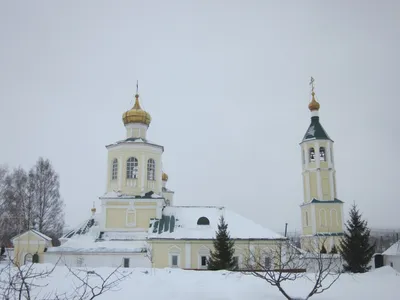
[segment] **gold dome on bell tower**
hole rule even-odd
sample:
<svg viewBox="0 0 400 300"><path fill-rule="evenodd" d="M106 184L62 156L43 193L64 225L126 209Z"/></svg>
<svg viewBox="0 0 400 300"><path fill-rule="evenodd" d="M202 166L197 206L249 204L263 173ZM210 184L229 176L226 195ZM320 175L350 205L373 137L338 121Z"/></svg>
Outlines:
<svg viewBox="0 0 400 300"><path fill-rule="evenodd" d="M318 111L320 107L320 104L316 101L315 96L314 87L315 89L314 82L315 81L313 77L311 77L310 86L311 84L311 91L312 99L308 106L309 110L312 111Z"/></svg>
<svg viewBox="0 0 400 300"><path fill-rule="evenodd" d="M315 93L316 92L312 91L312 99L308 106L309 110L312 111L318 111L320 107L319 101L318 103L315 99Z"/></svg>
<svg viewBox="0 0 400 300"><path fill-rule="evenodd" d="M135 102L133 107L129 110L124 113L122 117L124 125L126 125L132 123L140 123L149 126L151 122L151 118L150 114L142 109L139 102L138 83L137 84L137 88L135 96Z"/></svg>

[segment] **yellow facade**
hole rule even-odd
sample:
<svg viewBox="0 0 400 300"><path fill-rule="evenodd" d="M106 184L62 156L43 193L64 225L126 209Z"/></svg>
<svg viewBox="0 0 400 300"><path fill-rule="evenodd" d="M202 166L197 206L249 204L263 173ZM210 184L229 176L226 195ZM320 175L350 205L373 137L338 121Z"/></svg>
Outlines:
<svg viewBox="0 0 400 300"><path fill-rule="evenodd" d="M122 146L109 149L107 166L108 170L107 183L107 192L118 191L124 194L133 195L138 195L144 192L153 191L158 194L161 193L162 184L161 173L162 175L161 156L162 152L158 147L144 146L142 147L137 144ZM127 160L132 157L136 158L138 162L137 174L135 174L134 178L127 178ZM155 176L154 180L148 180L147 171L147 166L149 158L155 161ZM113 163L116 159L118 164L117 173L113 178Z"/></svg>
<svg viewBox="0 0 400 300"><path fill-rule="evenodd" d="M151 240L153 266L159 268L174 267L172 264L172 256L174 255L178 256L178 266L175 267L187 269L203 269L206 267L201 265L201 257L205 256L209 259L210 250L214 250L212 240L161 240ZM252 254L263 256L261 254L277 252L273 249L277 249L278 245L278 241L260 240L235 240L235 252L234 257L237 257L238 261L240 267L244 267L245 262L250 256L250 250ZM272 261L273 267L278 267L279 261Z"/></svg>
<svg viewBox="0 0 400 300"><path fill-rule="evenodd" d="M26 259L30 254L30 258L31 257L36 254L40 256L40 254L44 253L45 249L51 246L51 240L47 237L36 234L34 231L28 231L12 239L14 247L14 263L18 265L22 265L25 263Z"/></svg>
<svg viewBox="0 0 400 300"><path fill-rule="evenodd" d="M152 202L142 202L136 203L132 207L129 201L123 202L114 201L108 203L107 207L105 207L105 214L106 218L105 223L105 229L127 229L140 229L144 231L147 231L151 219L156 217L156 203Z"/></svg>

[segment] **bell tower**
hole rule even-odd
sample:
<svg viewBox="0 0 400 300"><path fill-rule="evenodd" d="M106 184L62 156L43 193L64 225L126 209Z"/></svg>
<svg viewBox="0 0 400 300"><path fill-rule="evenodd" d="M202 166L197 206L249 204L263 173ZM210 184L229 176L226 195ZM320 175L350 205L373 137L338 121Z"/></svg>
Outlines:
<svg viewBox="0 0 400 300"><path fill-rule="evenodd" d="M320 122L319 113L320 105L316 98L314 87L314 79L311 77L311 101L308 106L311 113L311 122L300 144L301 149L303 188L303 202L301 206L302 233L301 240L301 246L304 250L311 246L310 240L317 238L325 243L325 248L329 251L335 244L337 248L341 236L343 235L343 202L337 198L336 177L334 158L333 141L326 132Z"/></svg>

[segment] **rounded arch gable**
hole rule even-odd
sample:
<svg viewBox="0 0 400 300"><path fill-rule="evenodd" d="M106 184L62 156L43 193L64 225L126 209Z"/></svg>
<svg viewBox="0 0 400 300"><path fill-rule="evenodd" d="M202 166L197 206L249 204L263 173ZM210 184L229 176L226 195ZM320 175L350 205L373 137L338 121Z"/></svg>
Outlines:
<svg viewBox="0 0 400 300"><path fill-rule="evenodd" d="M200 217L197 221L197 225L210 225L210 222L208 218L204 216Z"/></svg>

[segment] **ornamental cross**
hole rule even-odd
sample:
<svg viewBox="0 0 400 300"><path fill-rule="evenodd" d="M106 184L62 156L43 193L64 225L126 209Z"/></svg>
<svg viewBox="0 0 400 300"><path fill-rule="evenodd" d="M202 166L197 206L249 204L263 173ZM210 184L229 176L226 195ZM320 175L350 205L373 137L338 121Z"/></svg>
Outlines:
<svg viewBox="0 0 400 300"><path fill-rule="evenodd" d="M138 81L137 79L136 90L136 94L138 94Z"/></svg>
<svg viewBox="0 0 400 300"><path fill-rule="evenodd" d="M315 81L313 77L311 75L311 79L309 84L311 85L312 91L313 93L314 91L314 81Z"/></svg>

